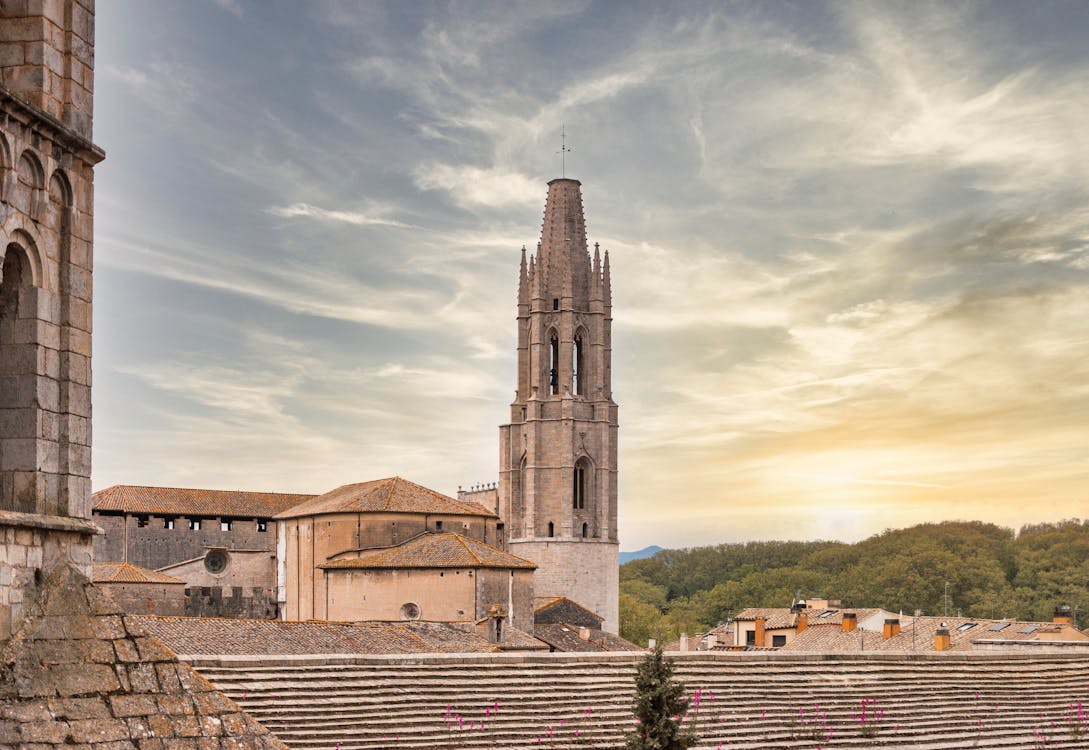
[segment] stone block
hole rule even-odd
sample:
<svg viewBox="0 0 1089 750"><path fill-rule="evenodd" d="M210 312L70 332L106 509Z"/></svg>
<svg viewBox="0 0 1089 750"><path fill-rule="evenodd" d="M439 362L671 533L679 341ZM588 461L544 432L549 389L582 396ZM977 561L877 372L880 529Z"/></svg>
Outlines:
<svg viewBox="0 0 1089 750"><path fill-rule="evenodd" d="M135 643L132 640L125 638L114 640L113 646L117 656L117 660L124 663L132 663L141 661L141 657Z"/></svg>
<svg viewBox="0 0 1089 750"><path fill-rule="evenodd" d="M26 471L33 472L38 468L38 455L39 440L32 438L22 439L16 438L0 439L0 471Z"/></svg>
<svg viewBox="0 0 1089 750"><path fill-rule="evenodd" d="M5 43L0 43L0 67L5 67L22 65L25 61L24 52L24 45L19 42L7 42Z"/></svg>
<svg viewBox="0 0 1089 750"><path fill-rule="evenodd" d="M181 685L177 675L175 663L157 663L155 667L161 690L167 694L175 694L181 692Z"/></svg>
<svg viewBox="0 0 1089 750"><path fill-rule="evenodd" d="M121 690L121 685L113 669L103 664L84 664L82 665L61 665L52 670L52 680L56 687L57 692L63 697Z"/></svg>
<svg viewBox="0 0 1089 750"><path fill-rule="evenodd" d="M27 41L41 41L45 39L46 33L44 19L31 17L29 18L9 18L0 23L0 42Z"/></svg>
<svg viewBox="0 0 1089 750"><path fill-rule="evenodd" d="M194 711L193 701L187 694L159 694L157 698L160 712L164 714L176 716L185 715L193 715Z"/></svg>
<svg viewBox="0 0 1089 750"><path fill-rule="evenodd" d="M147 721L148 727L155 737L162 738L168 738L173 736L173 726L169 717L158 713L147 716Z"/></svg>
<svg viewBox="0 0 1089 750"><path fill-rule="evenodd" d="M221 717L224 733L229 736L234 737L244 736L248 730L242 713L224 713Z"/></svg>
<svg viewBox="0 0 1089 750"><path fill-rule="evenodd" d="M210 715L200 715L201 735L205 737L212 738L222 735L222 723L218 716Z"/></svg>
<svg viewBox="0 0 1089 750"><path fill-rule="evenodd" d="M159 706L153 694L133 694L129 695L114 695L110 697L110 704L114 717L125 718L137 716L144 717L153 715L159 712Z"/></svg>
<svg viewBox="0 0 1089 750"><path fill-rule="evenodd" d="M129 734L129 739L136 740L147 738L152 736L152 732L146 719L141 717L133 717L125 719Z"/></svg>
<svg viewBox="0 0 1089 750"><path fill-rule="evenodd" d="M122 618L117 615L95 617L92 622L92 626L93 632L96 638L111 640L123 638L127 635L124 627Z"/></svg>
<svg viewBox="0 0 1089 750"><path fill-rule="evenodd" d="M45 721L23 723L20 728L23 743L46 743L56 745L71 744L69 726L66 722L49 720Z"/></svg>
<svg viewBox="0 0 1089 750"><path fill-rule="evenodd" d="M111 717L110 710L102 698L97 696L92 698L62 698L50 699L47 703L54 718L71 720L84 719L98 719Z"/></svg>
<svg viewBox="0 0 1089 750"><path fill-rule="evenodd" d="M139 692L158 692L160 688L154 665L141 663L139 664L131 664L128 668L128 673L131 690Z"/></svg>
<svg viewBox="0 0 1089 750"><path fill-rule="evenodd" d="M172 717L172 723L174 732L177 737L198 737L202 735L201 723L196 716L190 715Z"/></svg>
<svg viewBox="0 0 1089 750"><path fill-rule="evenodd" d="M95 744L125 740L129 737L128 728L125 722L115 719L87 719L70 722L70 733L72 741L79 743Z"/></svg>
<svg viewBox="0 0 1089 750"><path fill-rule="evenodd" d="M72 30L74 34L93 48L94 42L94 19L93 12L77 3L72 4Z"/></svg>

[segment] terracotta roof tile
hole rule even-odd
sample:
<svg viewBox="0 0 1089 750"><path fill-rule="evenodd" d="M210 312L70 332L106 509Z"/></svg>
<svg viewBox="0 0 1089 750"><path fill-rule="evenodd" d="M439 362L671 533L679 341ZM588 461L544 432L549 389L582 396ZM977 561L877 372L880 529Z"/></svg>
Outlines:
<svg viewBox="0 0 1089 750"><path fill-rule="evenodd" d="M154 616L137 616L141 625L176 653L188 655L255 655L468 653L490 652L502 648L488 642L486 630L482 632L473 622L374 622L352 623L313 621L290 621ZM536 643L529 636L508 627L507 632L525 642Z"/></svg>
<svg viewBox="0 0 1089 750"><path fill-rule="evenodd" d="M902 632L886 640L882 632L857 630L845 633L840 626L829 624L812 624L780 650L832 653L856 652L860 650L902 652L920 651L933 652L936 632L944 624L950 635L950 651L971 651L978 640L1031 641L1048 639L1061 640L1088 640L1071 627L1068 631L1057 624L958 617L921 616L900 618ZM1066 636L1059 638L1055 637L1065 632Z"/></svg>
<svg viewBox="0 0 1089 750"><path fill-rule="evenodd" d="M496 517L494 512L477 503L460 501L399 477L394 477L367 482L345 485L282 512L276 518L283 519L337 513L385 512L396 513L418 513Z"/></svg>
<svg viewBox="0 0 1089 750"><path fill-rule="evenodd" d="M598 629L589 629L589 639L585 640L580 636L580 626L568 623L537 624L534 629L535 636L557 651L566 652L644 651L644 649L619 637Z"/></svg>
<svg viewBox="0 0 1089 750"><path fill-rule="evenodd" d="M92 582L97 583L128 583L185 584L184 580L153 570L145 568L126 562L108 562L106 563L93 563L92 568Z"/></svg>
<svg viewBox="0 0 1089 750"><path fill-rule="evenodd" d="M391 569L414 568L473 568L536 569L537 565L527 560L481 542L453 533L424 533L396 546L359 552L357 557L334 559L317 567L325 569Z"/></svg>
<svg viewBox="0 0 1089 750"><path fill-rule="evenodd" d="M94 493L92 497L94 511L120 511L128 513L185 516L201 516L255 518L270 518L293 506L311 499L314 495L164 487L115 485Z"/></svg>

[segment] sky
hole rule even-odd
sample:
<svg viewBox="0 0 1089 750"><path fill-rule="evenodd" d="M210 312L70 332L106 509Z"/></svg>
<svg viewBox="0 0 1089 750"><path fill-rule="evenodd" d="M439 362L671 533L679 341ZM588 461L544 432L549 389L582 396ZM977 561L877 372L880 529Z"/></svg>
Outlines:
<svg viewBox="0 0 1089 750"><path fill-rule="evenodd" d="M97 5L95 140L108 154L96 171L93 485L138 484L321 493L346 483L399 475L448 494L498 477L498 429L514 396L515 298L520 248L539 239L547 180L560 176L560 133L567 129L566 176L581 179L589 239L610 250L614 296L614 396L620 406L620 548L681 547L756 539L859 539L884 529L946 519L983 520L1011 526L1089 515L1089 50L1089 3L992 3L306 2L108 0Z"/></svg>

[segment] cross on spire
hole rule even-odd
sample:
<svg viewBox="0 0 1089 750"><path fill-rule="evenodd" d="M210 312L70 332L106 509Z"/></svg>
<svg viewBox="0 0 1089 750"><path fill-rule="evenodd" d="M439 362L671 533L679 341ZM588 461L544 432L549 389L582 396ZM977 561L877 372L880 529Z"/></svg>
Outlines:
<svg viewBox="0 0 1089 750"><path fill-rule="evenodd" d="M565 159L566 153L570 153L571 149L567 147L565 141L566 137L565 128L565 124L563 124L561 130L561 149L555 153L561 154L561 177L565 177Z"/></svg>

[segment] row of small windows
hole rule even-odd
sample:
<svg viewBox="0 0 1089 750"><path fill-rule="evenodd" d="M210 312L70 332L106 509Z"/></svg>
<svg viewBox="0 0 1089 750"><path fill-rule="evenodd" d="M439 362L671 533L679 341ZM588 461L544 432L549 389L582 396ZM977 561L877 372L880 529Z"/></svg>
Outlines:
<svg viewBox="0 0 1089 750"><path fill-rule="evenodd" d="M212 524L214 519L188 518L188 530L202 530L205 521ZM234 527L234 520L230 519L220 519L219 524L219 528L221 532L230 532ZM163 528L170 530L177 528L177 517L162 517ZM150 523L150 518L146 515L137 515L137 526L141 528L149 527ZM261 532L268 532L268 520L256 519L256 531Z"/></svg>

